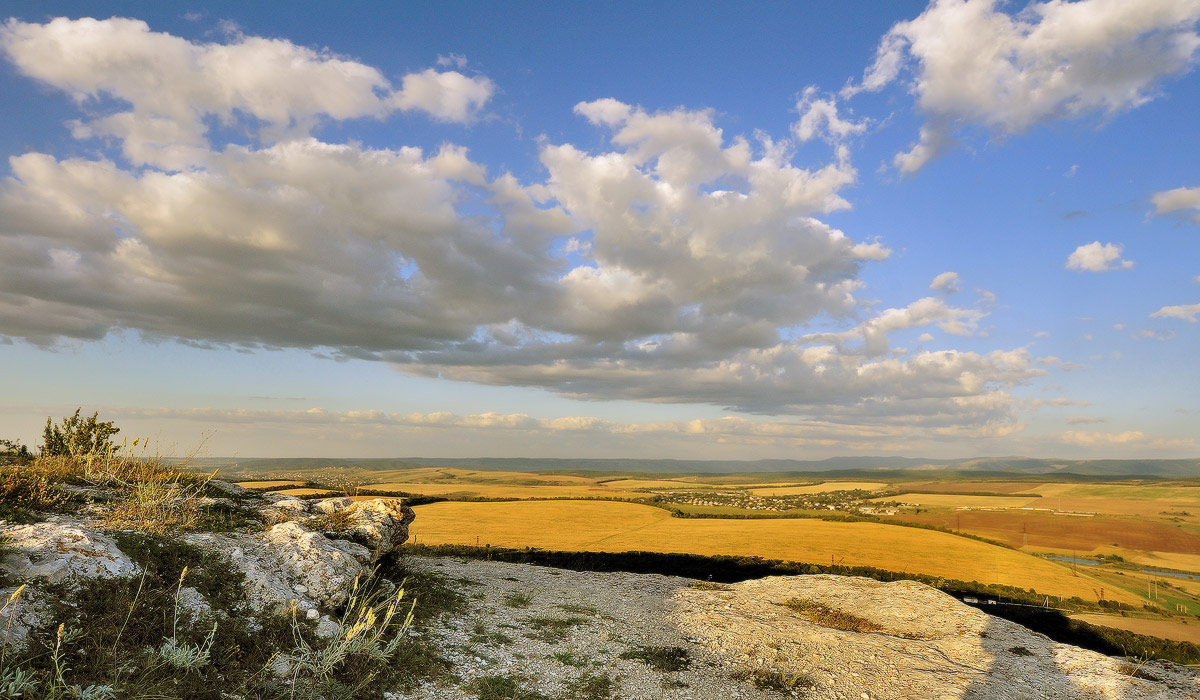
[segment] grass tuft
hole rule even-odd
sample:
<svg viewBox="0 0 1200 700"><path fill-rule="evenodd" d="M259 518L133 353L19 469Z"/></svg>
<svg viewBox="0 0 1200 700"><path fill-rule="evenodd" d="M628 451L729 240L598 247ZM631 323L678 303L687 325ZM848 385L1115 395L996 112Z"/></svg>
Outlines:
<svg viewBox="0 0 1200 700"><path fill-rule="evenodd" d="M649 646L642 646L635 649L628 650L620 654L620 658L640 660L660 672L677 672L687 669L691 662L689 653L686 649L679 647Z"/></svg>
<svg viewBox="0 0 1200 700"><path fill-rule="evenodd" d="M735 680L752 682L756 688L787 693L798 689L811 687L815 684L804 674L800 672L785 672L773 669L744 669L735 673L730 677Z"/></svg>
<svg viewBox="0 0 1200 700"><path fill-rule="evenodd" d="M531 689L524 688L522 684L523 678L511 675L498 675L481 676L473 680L464 687L466 691L472 693L480 700L551 700L550 697Z"/></svg>
<svg viewBox="0 0 1200 700"><path fill-rule="evenodd" d="M820 625L848 631L863 632L877 632L883 630L883 627L871 621L844 611L835 609L813 601L799 598L794 598L779 604L790 609L807 619Z"/></svg>

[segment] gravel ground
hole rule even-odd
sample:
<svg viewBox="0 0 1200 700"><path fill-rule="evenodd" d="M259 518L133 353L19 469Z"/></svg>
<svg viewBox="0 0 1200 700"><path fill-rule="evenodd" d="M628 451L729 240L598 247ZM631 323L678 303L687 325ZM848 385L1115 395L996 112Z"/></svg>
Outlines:
<svg viewBox="0 0 1200 700"><path fill-rule="evenodd" d="M728 586L706 584L683 578L639 574L580 572L525 565L444 558L414 559L412 563L444 575L468 599L468 610L458 617L445 618L423 631L436 639L462 681L450 687L422 686L412 693L393 695L406 700L515 699L724 700L801 697L817 700L948 699L952 698L1061 699L1109 698L1170 700L1200 697L1200 676L1190 669L1158 661L1135 670L1123 661L1055 642L1008 621L987 615L925 585L906 581L885 584L869 579L829 576L774 577ZM798 598L850 614L874 631L850 631L814 622L779 603Z"/></svg>

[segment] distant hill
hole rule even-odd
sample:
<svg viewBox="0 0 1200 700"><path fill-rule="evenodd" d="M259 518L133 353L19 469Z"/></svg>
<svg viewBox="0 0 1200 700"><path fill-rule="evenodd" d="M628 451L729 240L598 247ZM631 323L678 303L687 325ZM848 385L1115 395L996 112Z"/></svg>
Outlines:
<svg viewBox="0 0 1200 700"><path fill-rule="evenodd" d="M458 468L495 471L573 471L660 474L767 473L790 474L803 473L922 472L1008 475L1017 474L1036 475L1073 474L1085 476L1176 477L1200 477L1200 459L1069 460L1020 457L996 457L949 460L897 457L837 457L820 460L775 459L746 461L720 460L533 458L436 458L406 457L402 458L335 459L321 458L209 458L197 460L202 467L232 469L242 472L258 472L331 468L354 468L378 471L429 467Z"/></svg>

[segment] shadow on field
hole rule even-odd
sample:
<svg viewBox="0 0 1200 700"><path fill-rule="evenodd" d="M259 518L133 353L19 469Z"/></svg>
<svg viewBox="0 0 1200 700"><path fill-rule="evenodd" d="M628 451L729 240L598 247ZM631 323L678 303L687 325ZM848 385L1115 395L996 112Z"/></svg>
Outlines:
<svg viewBox="0 0 1200 700"><path fill-rule="evenodd" d="M450 556L546 566L581 571L609 571L677 576L718 583L733 583L770 576L825 574L866 577L881 581L914 580L933 586L957 598L978 601L970 604L991 615L1012 621L1059 642L1081 647L1108 655L1167 660L1182 664L1200 664L1200 645L1148 636L1095 625L1072 619L1059 610L1035 605L1042 597L1020 589L887 571L863 566L832 566L770 560L754 557L713 556L648 552L576 552L453 545L408 545L403 550L416 556Z"/></svg>

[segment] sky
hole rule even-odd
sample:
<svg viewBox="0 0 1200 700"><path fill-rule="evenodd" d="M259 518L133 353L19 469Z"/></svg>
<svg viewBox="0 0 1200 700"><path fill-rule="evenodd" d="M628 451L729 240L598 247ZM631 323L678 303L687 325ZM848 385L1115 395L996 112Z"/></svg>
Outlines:
<svg viewBox="0 0 1200 700"><path fill-rule="evenodd" d="M83 407L168 451L218 456L820 458L839 455L1104 457L1197 457L1200 447L1200 0L1112 0L769 3L296 3L16 2L0 9L0 434L36 446L44 420Z"/></svg>

